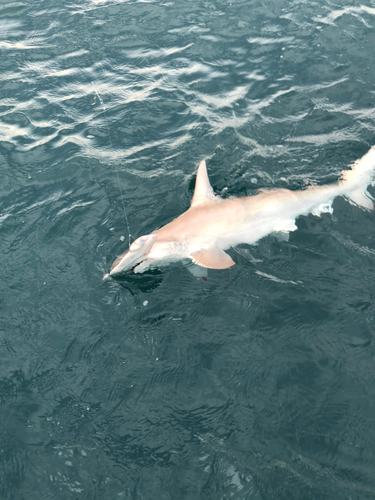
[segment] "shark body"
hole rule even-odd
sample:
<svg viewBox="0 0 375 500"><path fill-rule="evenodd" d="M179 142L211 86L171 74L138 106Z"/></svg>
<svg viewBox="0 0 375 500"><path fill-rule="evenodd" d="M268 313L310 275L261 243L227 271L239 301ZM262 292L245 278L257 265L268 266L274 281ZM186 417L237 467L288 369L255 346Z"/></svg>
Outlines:
<svg viewBox="0 0 375 500"><path fill-rule="evenodd" d="M187 259L204 268L225 269L233 266L236 262L224 251L241 243L254 244L269 233L278 232L286 233L297 229L295 221L298 216L310 214L319 215L324 212L332 212L332 201L338 196L344 196L351 202L368 210L373 209L373 201L366 187L373 182L373 176L375 168L375 146L359 160L355 162L351 169L343 172L339 181L331 185L311 186L304 190L294 191L283 189L262 190L255 196L223 199L215 195L208 178L205 160L201 162L198 169L194 194L190 208L174 220L150 234L140 237L132 243L127 251L114 261L109 275L113 276L131 269L136 273L141 273L148 269L176 261Z"/></svg>

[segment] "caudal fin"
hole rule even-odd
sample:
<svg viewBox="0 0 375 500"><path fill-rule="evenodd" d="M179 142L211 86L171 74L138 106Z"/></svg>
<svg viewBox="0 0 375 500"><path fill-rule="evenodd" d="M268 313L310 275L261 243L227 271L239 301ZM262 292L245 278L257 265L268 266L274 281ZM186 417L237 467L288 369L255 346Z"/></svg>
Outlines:
<svg viewBox="0 0 375 500"><path fill-rule="evenodd" d="M368 189L359 188L355 190L348 193L347 196L350 202L355 204L356 205L368 210L373 210L374 208L374 199L367 190Z"/></svg>
<svg viewBox="0 0 375 500"><path fill-rule="evenodd" d="M345 189L344 197L345 195L352 203L368 210L374 209L374 200L367 190L368 185L373 185L375 182L375 145L364 156L353 164L351 170L344 171L342 174L342 184Z"/></svg>

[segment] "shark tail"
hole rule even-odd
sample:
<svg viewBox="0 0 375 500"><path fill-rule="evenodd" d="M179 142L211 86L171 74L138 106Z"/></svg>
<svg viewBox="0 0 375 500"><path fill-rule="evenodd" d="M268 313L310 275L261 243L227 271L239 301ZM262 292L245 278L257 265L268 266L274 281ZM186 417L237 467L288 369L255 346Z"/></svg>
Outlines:
<svg viewBox="0 0 375 500"><path fill-rule="evenodd" d="M344 196L352 203L365 209L370 210L374 209L374 200L370 193L367 190L367 186L375 184L375 145L361 158L352 165L351 170L344 171L342 174L342 179L341 183L344 189Z"/></svg>

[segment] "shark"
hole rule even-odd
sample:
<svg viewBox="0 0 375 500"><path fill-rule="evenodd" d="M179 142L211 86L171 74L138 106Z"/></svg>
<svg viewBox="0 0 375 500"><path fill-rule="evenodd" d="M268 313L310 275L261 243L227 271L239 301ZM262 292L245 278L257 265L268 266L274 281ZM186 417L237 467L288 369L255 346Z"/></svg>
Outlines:
<svg viewBox="0 0 375 500"><path fill-rule="evenodd" d="M342 196L355 205L367 210L374 209L374 201L367 189L369 185L375 184L374 176L375 164L375 145L364 156L353 164L350 169L342 171L340 177L335 183L327 185L314 185L302 190L292 190L281 188L261 190L252 196L223 198L215 194L208 177L206 163L203 159L199 165L197 172L194 194L189 209L167 224L149 234L137 238L122 255L117 258L112 265L109 276L113 277L130 270L136 273L142 273L146 270L182 260L188 260L201 268L214 269L227 269L236 264L226 250L241 244L253 245L266 236L272 233L288 233L297 230L296 218L310 214L319 216L323 213L333 213L332 202L337 196Z"/></svg>

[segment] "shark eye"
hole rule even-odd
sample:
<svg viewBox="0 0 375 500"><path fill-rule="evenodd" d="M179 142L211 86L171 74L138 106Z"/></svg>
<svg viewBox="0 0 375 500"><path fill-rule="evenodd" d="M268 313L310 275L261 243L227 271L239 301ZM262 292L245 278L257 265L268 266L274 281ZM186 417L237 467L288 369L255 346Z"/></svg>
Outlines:
<svg viewBox="0 0 375 500"><path fill-rule="evenodd" d="M130 245L130 250L133 251L137 250L140 247L144 245L146 241L145 238L141 237L136 240Z"/></svg>

